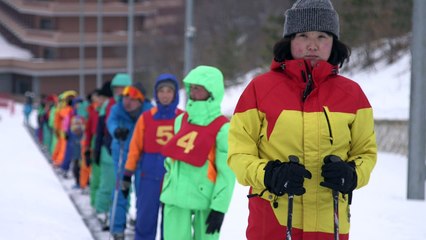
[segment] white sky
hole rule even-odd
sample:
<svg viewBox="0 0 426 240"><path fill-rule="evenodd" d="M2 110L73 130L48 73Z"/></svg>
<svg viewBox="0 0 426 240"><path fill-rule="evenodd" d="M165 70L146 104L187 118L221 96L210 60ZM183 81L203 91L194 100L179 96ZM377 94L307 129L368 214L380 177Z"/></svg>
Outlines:
<svg viewBox="0 0 426 240"><path fill-rule="evenodd" d="M17 106L14 116L10 114L8 110L0 108L0 147L3 157L0 162L2 189L0 200L0 239L92 239L90 234L52 170L26 131L23 127L22 106ZM375 240L379 239L400 240L426 240L426 230L424 226L426 217L426 203L421 201L406 200L407 184L407 157L385 153L379 153L378 162L374 170L369 184L362 189L355 191L351 211L351 239L360 240ZM397 62L389 66L378 64L377 71L363 72L349 76L362 86L374 109L376 119L408 119L409 107L410 55L405 55ZM234 240L245 239L245 231L248 215L246 194L248 189L236 184L229 212L226 215L224 224L222 228L221 239L228 240ZM252 75L245 82L240 86L227 89L222 106L225 114L232 114L240 93ZM33 116L32 123L36 122Z"/></svg>

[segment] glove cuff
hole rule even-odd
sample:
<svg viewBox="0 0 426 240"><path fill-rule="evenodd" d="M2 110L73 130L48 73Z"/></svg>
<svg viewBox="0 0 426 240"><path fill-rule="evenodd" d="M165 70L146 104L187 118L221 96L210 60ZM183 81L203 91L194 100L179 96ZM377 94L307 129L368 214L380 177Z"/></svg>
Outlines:
<svg viewBox="0 0 426 240"><path fill-rule="evenodd" d="M356 166L354 161L352 161L347 163L353 170L352 186L350 188L350 192L352 192L357 186L357 179L358 181L356 170Z"/></svg>
<svg viewBox="0 0 426 240"><path fill-rule="evenodd" d="M264 168L265 173L264 174L264 184L267 190L270 191L270 190L272 186L271 186L273 171L273 169L281 165L283 163L279 160L275 160L273 161L268 161L265 167Z"/></svg>

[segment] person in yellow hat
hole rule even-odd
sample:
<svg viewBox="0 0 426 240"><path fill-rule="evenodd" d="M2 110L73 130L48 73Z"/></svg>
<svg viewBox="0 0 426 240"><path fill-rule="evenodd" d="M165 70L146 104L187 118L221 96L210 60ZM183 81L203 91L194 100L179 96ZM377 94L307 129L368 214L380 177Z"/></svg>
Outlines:
<svg viewBox="0 0 426 240"><path fill-rule="evenodd" d="M54 167L59 167L62 163L64 159L66 148L67 141L66 136L66 132L68 127L64 119L69 119L70 113L71 115L72 109L71 104L73 99L78 95L76 91L72 90L68 90L59 95L59 104L55 112L54 123L54 131L56 136L58 140L54 151L52 155L52 159Z"/></svg>

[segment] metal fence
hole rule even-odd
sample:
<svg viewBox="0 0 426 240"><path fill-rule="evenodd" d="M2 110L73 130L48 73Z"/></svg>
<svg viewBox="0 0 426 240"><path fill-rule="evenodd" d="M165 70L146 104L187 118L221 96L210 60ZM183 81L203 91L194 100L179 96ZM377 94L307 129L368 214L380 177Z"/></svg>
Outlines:
<svg viewBox="0 0 426 240"><path fill-rule="evenodd" d="M407 156L408 154L408 121L404 120L376 120L375 125L376 137L379 151L388 152L399 154Z"/></svg>

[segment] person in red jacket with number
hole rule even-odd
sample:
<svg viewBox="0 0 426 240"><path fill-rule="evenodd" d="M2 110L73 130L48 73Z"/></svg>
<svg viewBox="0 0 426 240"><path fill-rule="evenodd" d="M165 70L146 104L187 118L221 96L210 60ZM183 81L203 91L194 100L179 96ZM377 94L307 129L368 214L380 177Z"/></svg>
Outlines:
<svg viewBox="0 0 426 240"><path fill-rule="evenodd" d="M161 74L156 81L154 95L157 106L148 111L144 112L139 118L136 124L130 144L129 151L122 183L122 190L125 197L129 194L131 179L139 163L141 166L141 172L139 186L137 193L137 203L136 234L135 239L140 240L155 240L157 228L157 224L160 206L160 195L163 178L165 172L164 163L165 156L160 153L162 148L174 135L174 119L183 111L177 108L179 101L178 86L178 82L175 76L170 74Z"/></svg>

